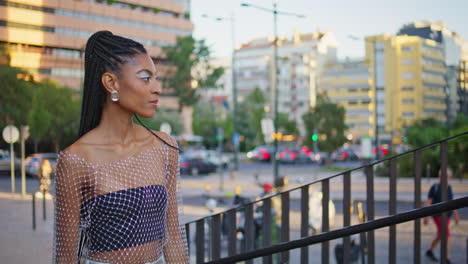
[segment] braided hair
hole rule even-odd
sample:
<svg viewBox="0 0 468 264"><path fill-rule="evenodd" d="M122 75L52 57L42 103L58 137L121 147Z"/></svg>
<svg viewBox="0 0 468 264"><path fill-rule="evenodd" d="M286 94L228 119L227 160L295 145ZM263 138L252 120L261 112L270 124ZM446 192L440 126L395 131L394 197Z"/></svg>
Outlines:
<svg viewBox="0 0 468 264"><path fill-rule="evenodd" d="M128 59L140 54L149 54L142 44L133 40L113 34L109 31L98 31L88 39L85 50L85 64L84 85L82 99L81 115L79 133L79 138L96 127L100 123L103 110L107 95L106 91L101 81L102 75L107 72L112 72L119 75L122 65L128 62ZM143 124L135 114L136 118L140 124L165 143L170 146L176 148L157 135Z"/></svg>

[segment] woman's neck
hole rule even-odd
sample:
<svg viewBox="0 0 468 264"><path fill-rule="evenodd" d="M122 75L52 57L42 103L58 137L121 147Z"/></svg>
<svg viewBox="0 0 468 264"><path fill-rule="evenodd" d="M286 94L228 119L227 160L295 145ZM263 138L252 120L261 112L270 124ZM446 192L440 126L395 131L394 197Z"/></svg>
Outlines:
<svg viewBox="0 0 468 264"><path fill-rule="evenodd" d="M133 113L127 111L117 104L112 102L107 102L104 107L99 125L98 124L97 129L105 136L102 143L105 144L119 144L126 145L130 144L136 140L136 126L132 120Z"/></svg>

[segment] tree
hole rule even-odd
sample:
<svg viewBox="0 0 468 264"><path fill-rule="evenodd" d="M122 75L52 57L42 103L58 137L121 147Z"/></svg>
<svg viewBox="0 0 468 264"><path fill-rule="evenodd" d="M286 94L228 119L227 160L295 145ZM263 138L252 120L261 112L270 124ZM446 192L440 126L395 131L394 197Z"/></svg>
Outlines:
<svg viewBox="0 0 468 264"><path fill-rule="evenodd" d="M309 112L303 115L303 119L306 130L306 137L305 144L312 148L313 144L311 137L315 130L317 130L319 135L319 140L318 145L320 150L328 153L328 156L331 157L331 153L335 151L343 145L347 141L345 134L347 127L345 123L345 109L337 104L333 103L324 95L319 95L317 98L317 103L315 107L311 108ZM326 160L330 163L331 159Z"/></svg>
<svg viewBox="0 0 468 264"><path fill-rule="evenodd" d="M279 113L278 119L279 121L279 131L284 134L293 135L298 135L299 133L297 126L297 124L295 120L290 120L288 114L286 113Z"/></svg>
<svg viewBox="0 0 468 264"><path fill-rule="evenodd" d="M59 85L53 80L45 79L36 85L33 95L33 98L28 116L28 124L30 127L30 134L37 141L50 141L54 146L56 151L74 142L77 138L80 119L80 101L74 96L75 92L71 88Z"/></svg>
<svg viewBox="0 0 468 264"><path fill-rule="evenodd" d="M25 125L27 122L27 116L31 106L31 101L33 96L34 86L34 82L31 76L26 72L18 68L15 68L4 65L0 65L0 78L2 81L2 86L0 96L0 125L2 128L9 124L15 124L16 126Z"/></svg>
<svg viewBox="0 0 468 264"><path fill-rule="evenodd" d="M185 36L183 37L177 37L177 41L175 46L163 47L163 51L168 61L173 65L166 73L166 77L163 82L166 89L171 90L173 94L179 98L179 104L178 108L180 113L183 106L194 106L200 97L198 90L192 87L192 81L196 81L201 89L218 87L217 82L224 73L224 67L213 67L209 64L210 54L210 50L206 45L204 40L196 40L191 36Z"/></svg>

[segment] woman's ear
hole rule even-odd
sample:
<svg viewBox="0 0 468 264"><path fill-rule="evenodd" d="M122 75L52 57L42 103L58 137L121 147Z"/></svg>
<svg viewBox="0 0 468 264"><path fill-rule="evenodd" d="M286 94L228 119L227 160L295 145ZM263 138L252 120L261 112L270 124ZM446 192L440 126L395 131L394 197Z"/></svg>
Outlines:
<svg viewBox="0 0 468 264"><path fill-rule="evenodd" d="M101 80L101 81L105 89L110 93L115 90L119 90L117 77L114 73L108 72L106 72L102 75Z"/></svg>

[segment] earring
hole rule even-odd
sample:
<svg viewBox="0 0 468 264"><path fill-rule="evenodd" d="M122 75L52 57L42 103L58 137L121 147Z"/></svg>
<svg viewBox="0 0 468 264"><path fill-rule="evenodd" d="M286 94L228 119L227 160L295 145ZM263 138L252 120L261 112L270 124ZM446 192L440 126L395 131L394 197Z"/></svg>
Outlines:
<svg viewBox="0 0 468 264"><path fill-rule="evenodd" d="M115 90L111 92L111 99L114 103L115 102L119 101L119 95L118 91Z"/></svg>

